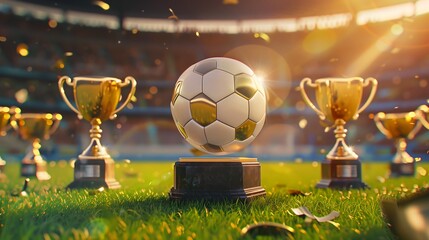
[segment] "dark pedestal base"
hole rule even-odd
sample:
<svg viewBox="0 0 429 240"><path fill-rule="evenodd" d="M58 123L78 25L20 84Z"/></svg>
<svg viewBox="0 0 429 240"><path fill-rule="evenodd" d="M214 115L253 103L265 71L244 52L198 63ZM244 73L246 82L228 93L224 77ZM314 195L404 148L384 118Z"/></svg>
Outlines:
<svg viewBox="0 0 429 240"><path fill-rule="evenodd" d="M352 188L356 189L365 188L369 188L361 179L361 164L359 160L327 160L322 163L322 180L315 186L318 188L348 189Z"/></svg>
<svg viewBox="0 0 429 240"><path fill-rule="evenodd" d="M24 159L21 163L21 176L24 177L35 177L39 180L42 181L51 179L50 175L47 171L46 161L43 160L39 161Z"/></svg>
<svg viewBox="0 0 429 240"><path fill-rule="evenodd" d="M393 161L390 165L390 176L391 178L405 176L414 176L415 174L415 162L409 163L393 163Z"/></svg>
<svg viewBox="0 0 429 240"><path fill-rule="evenodd" d="M203 199L207 200L238 199L249 200L257 197L266 195L265 189L261 187L260 165L256 159L244 158L190 158L182 159L175 163L174 171L174 185L169 194L171 199L183 199L192 200Z"/></svg>
<svg viewBox="0 0 429 240"><path fill-rule="evenodd" d="M116 189L121 187L114 177L114 170L115 168L113 159L109 158L103 159L79 159L75 162L74 173L74 181L66 187L69 189L97 189L103 187L106 189Z"/></svg>

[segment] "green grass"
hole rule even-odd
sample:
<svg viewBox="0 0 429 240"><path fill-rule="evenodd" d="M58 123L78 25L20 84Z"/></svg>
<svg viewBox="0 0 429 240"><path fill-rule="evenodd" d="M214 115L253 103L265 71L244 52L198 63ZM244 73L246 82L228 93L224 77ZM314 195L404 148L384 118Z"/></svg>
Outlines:
<svg viewBox="0 0 429 240"><path fill-rule="evenodd" d="M48 166L52 177L51 181L41 182L33 179L28 186L29 197L13 197L11 193L20 191L24 179L18 176L19 164L8 164L6 171L9 180L0 184L0 239L239 239L241 229L247 225L263 221L283 223L295 229L294 238L299 239L394 239L383 219L380 207L380 201L385 198L398 198L412 193L414 188L429 187L429 177L417 174L416 178L383 179L388 169L386 164L363 164L363 180L372 187L368 190L339 191L314 189L314 185L320 178L320 166L304 163L262 163L262 184L267 191L267 196L248 203L227 201L215 202L195 201L181 202L168 200L168 192L173 183L173 163L126 163L118 161L116 165L116 176L122 185L122 189L97 193L93 191L64 191L65 186L72 181L73 175L72 169L68 163L62 162ZM317 216L325 215L334 210L340 211L340 216L334 221L340 225L335 226L329 223L305 223L303 218L292 215L291 208L306 206ZM308 196L292 196L287 192L290 188L312 193ZM419 164L420 169L429 170L429 164ZM133 177L127 177L131 169L139 174Z"/></svg>

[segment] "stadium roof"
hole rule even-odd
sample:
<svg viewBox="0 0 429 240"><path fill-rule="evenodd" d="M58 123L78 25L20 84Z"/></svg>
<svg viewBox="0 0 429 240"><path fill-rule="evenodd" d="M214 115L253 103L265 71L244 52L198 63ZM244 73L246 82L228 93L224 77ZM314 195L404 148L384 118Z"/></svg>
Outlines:
<svg viewBox="0 0 429 240"><path fill-rule="evenodd" d="M115 15L121 17L130 17L153 18L165 19L174 16L180 19L205 19L209 20L218 19L232 19L236 20L245 19L287 18L340 13L345 12L354 13L357 11L387 6L400 3L415 2L408 0L319 0L106 0L102 1L80 0L21 0L18 2L24 2L58 8L65 10L79 11ZM102 10L106 3L110 6L108 10Z"/></svg>

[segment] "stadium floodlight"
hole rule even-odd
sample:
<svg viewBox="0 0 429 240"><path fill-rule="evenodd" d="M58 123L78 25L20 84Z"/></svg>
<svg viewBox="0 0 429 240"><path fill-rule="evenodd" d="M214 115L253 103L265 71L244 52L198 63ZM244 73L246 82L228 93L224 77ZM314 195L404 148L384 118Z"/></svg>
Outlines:
<svg viewBox="0 0 429 240"><path fill-rule="evenodd" d="M221 57L205 59L191 66L183 72L176 83L170 106L175 124L183 137L194 147L200 151L214 155L224 155L240 151L250 144L260 132L265 122L266 114L266 99L265 90L263 85L248 66L234 59ZM175 163L174 187L170 190L170 198L177 199L248 199L265 195L265 189L261 187L260 165L256 158L230 157L197 157L193 158L182 158Z"/></svg>
<svg viewBox="0 0 429 240"><path fill-rule="evenodd" d="M91 141L88 147L80 154L75 162L74 169L74 181L66 187L70 189L87 188L93 188L98 189L102 187L108 189L113 189L120 188L120 183L114 178L115 168L114 161L101 144L100 140L102 131L100 127L103 121L116 118L116 114L124 108L129 103L135 92L136 88L136 80L132 77L126 77L123 83L120 79L108 77L76 77L72 79L66 76L60 78L58 83L60 92L67 105L77 114L79 119L84 119L90 122L92 126L90 133ZM67 97L63 87L64 83L73 87L74 98L77 108L72 105ZM122 104L116 109L118 104L121 99L121 88L131 85L129 95Z"/></svg>
<svg viewBox="0 0 429 240"><path fill-rule="evenodd" d="M360 113L366 109L375 96L378 81L373 78L368 78L364 80L358 77L350 78L327 78L317 79L313 84L309 78L303 79L300 84L300 91L305 102L318 114L319 118L329 126L335 127L334 131L336 139L335 145L327 155L326 160L322 164L322 180L315 186L319 188L366 188L367 186L361 179L361 164L357 155L350 146L346 144L345 140L347 129L344 127L347 121L358 118ZM305 91L306 84L315 90L316 100L320 110L311 102ZM364 87L369 86L370 82L373 85L369 96L366 102L360 107L361 100Z"/></svg>

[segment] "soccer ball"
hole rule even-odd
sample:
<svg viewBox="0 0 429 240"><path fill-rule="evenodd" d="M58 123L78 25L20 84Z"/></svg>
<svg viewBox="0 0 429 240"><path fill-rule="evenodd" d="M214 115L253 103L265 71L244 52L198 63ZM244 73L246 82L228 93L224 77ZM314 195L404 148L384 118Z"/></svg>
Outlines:
<svg viewBox="0 0 429 240"><path fill-rule="evenodd" d="M215 155L223 155L239 151L252 142L262 129L266 116L266 97L264 87L248 66L236 60L222 57L204 59L191 66L183 72L176 83L170 106L174 121L181 135L193 146L199 150Z"/></svg>

